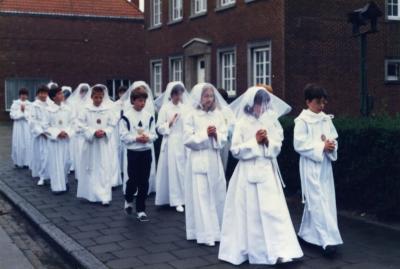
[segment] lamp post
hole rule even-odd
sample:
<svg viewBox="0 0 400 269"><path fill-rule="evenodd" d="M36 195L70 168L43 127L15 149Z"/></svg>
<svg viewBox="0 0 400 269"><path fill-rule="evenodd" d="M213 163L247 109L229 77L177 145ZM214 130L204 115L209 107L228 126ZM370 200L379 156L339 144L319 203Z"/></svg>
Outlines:
<svg viewBox="0 0 400 269"><path fill-rule="evenodd" d="M371 1L363 7L359 9L353 11L348 14L348 22L353 25L353 37L360 39L360 59L361 57L360 66L360 111L362 116L368 117L372 109L372 97L368 94L367 73L367 57L366 59L367 51L367 35L377 33L378 31L377 24L378 26L378 18L384 15L375 2ZM370 22L370 29L364 29Z"/></svg>

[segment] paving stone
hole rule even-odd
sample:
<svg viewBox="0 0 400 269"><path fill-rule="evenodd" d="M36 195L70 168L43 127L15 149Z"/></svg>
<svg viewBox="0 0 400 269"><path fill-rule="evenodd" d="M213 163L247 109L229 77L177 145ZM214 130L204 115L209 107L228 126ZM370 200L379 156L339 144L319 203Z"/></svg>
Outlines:
<svg viewBox="0 0 400 269"><path fill-rule="evenodd" d="M81 226L78 228L82 231L91 231L103 229L107 227L107 225L105 224L93 224L95 225L90 224L88 225Z"/></svg>
<svg viewBox="0 0 400 269"><path fill-rule="evenodd" d="M71 236L76 239L80 239L93 238L98 237L102 235L99 231L89 231L85 232L81 232L72 234Z"/></svg>
<svg viewBox="0 0 400 269"><path fill-rule="evenodd" d="M136 268L139 266L145 264L133 256L130 258L120 259L111 261L107 263L108 266L113 269L121 269L132 268Z"/></svg>
<svg viewBox="0 0 400 269"><path fill-rule="evenodd" d="M146 264L153 264L167 262L172 261L178 259L171 254L167 252L160 252L162 253L151 254L139 256L137 257Z"/></svg>
<svg viewBox="0 0 400 269"><path fill-rule="evenodd" d="M171 251L171 253L179 258L183 258L181 259L187 258L204 256L208 254L208 252L202 249L197 247L192 247L194 248L179 250Z"/></svg>
<svg viewBox="0 0 400 269"><path fill-rule="evenodd" d="M112 252L113 254L114 255L119 258L136 257L136 256L148 254L148 253L145 249L141 248L133 248L129 249L125 249L120 251L116 251Z"/></svg>
<svg viewBox="0 0 400 269"><path fill-rule="evenodd" d="M126 239L125 238L123 235L118 234L114 234L112 235L100 236L95 238L96 243L100 244L116 242L119 242Z"/></svg>
<svg viewBox="0 0 400 269"><path fill-rule="evenodd" d="M122 249L120 246L115 243L110 243L108 244L98 245L91 247L89 247L89 250L94 253L97 254L99 253L110 252Z"/></svg>
<svg viewBox="0 0 400 269"><path fill-rule="evenodd" d="M5 186L16 194L12 198L24 197L17 202L24 205L27 200L31 212L38 222L47 223L60 231L49 229L53 233L63 232L71 238L73 242L66 238L65 242L71 243L74 255L79 255L85 251L101 262L93 268L141 268L145 269L158 268L162 269L177 268L242 268L256 269L266 267L245 263L239 267L218 260L218 246L210 247L198 244L194 241L187 241L185 237L185 216L176 212L172 207L154 207L154 194L149 197L147 203L147 212L150 219L149 223L139 223L134 216L126 216L122 209L124 201L121 188L114 189L112 202L109 207L104 207L97 203L92 203L76 198L77 182L73 179L73 174L69 176L70 191L63 195L52 195L48 185L40 188L36 186L37 178L33 181L28 170L13 169L9 157L10 147L3 141L10 140L10 131L0 124L0 188ZM335 259L329 260L323 257L320 250L301 245L306 256L297 262L277 266L277 268L299 269L310 268L319 269L332 268L339 269L400 268L400 233L388 230L339 217L339 224L345 244L339 248L339 253ZM289 207L295 228L298 229L301 219L302 207L289 199ZM34 252L35 248L28 244L22 238L16 239L29 256L29 251ZM4 227L7 232L16 233L14 227ZM91 265L89 258L85 265ZM80 245L81 249L77 248L76 244Z"/></svg>
<svg viewBox="0 0 400 269"><path fill-rule="evenodd" d="M168 264L164 263L159 263L161 264L154 264L142 266L135 267L135 269L174 269L174 267Z"/></svg>
<svg viewBox="0 0 400 269"><path fill-rule="evenodd" d="M193 268L197 268L205 266L210 264L208 261L201 258L189 258L185 259L182 259L174 261L168 262L175 268L180 269Z"/></svg>

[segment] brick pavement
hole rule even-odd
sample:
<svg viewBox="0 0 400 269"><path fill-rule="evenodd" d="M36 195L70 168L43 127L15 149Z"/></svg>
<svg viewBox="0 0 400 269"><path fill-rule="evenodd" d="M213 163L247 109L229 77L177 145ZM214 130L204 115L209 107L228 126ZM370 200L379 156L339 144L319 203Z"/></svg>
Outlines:
<svg viewBox="0 0 400 269"><path fill-rule="evenodd" d="M53 195L48 186L40 187L36 186L36 180L32 180L28 170L13 168L10 158L10 125L0 125L0 180L28 202L38 213L46 218L67 236L66 242L68 237L72 238L72 243L82 247L109 268L237 268L229 264L217 260L218 247L206 247L185 239L185 228L184 215L176 212L170 208L158 208L154 206L154 197L149 197L147 211L150 218L150 223L140 223L133 217L126 216L122 210L123 202L123 196L120 188L114 189L112 204L108 207L104 207L98 204L93 204L76 198L76 180L70 180L70 191L62 195ZM400 233L348 219L340 218L339 222L343 238L345 243L335 259L328 259L322 256L319 250L308 246L302 246L305 256L300 261L289 264L279 265L280 268L300 269L305 268L341 268L346 269L365 268L400 268ZM289 205L294 223L297 229L300 219L300 204L297 199L289 199ZM245 263L238 268L263 268L266 266L251 266Z"/></svg>

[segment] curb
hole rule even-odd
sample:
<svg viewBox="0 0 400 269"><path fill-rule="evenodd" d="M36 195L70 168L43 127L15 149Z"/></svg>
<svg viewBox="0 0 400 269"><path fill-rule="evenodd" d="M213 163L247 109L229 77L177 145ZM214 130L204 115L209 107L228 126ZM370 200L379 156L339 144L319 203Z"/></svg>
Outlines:
<svg viewBox="0 0 400 269"><path fill-rule="evenodd" d="M41 232L48 236L52 242L56 244L59 248L81 268L92 269L107 269L109 268L87 250L60 229L34 207L27 201L8 186L4 182L0 180L0 192L31 221L38 227Z"/></svg>

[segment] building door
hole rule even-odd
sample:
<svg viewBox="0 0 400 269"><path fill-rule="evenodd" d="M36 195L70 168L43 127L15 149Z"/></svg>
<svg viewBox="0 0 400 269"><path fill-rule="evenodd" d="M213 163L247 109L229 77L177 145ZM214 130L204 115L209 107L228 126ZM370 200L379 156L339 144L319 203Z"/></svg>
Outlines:
<svg viewBox="0 0 400 269"><path fill-rule="evenodd" d="M197 83L201 83L205 82L205 76L206 72L205 67L205 59L203 55L202 57L198 57L197 62Z"/></svg>

